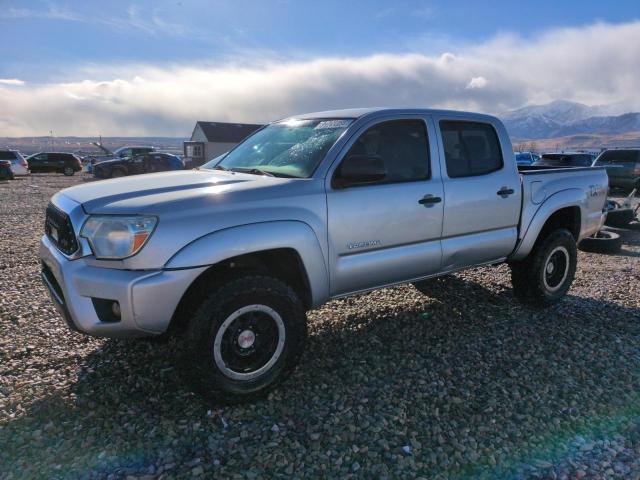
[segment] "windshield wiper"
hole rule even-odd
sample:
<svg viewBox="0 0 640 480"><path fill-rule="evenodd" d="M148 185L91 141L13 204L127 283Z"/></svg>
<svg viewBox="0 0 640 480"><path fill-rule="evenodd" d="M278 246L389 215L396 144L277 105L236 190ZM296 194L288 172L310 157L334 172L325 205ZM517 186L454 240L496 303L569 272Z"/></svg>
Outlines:
<svg viewBox="0 0 640 480"><path fill-rule="evenodd" d="M229 169L221 165L216 165L212 168L216 170L229 171Z"/></svg>
<svg viewBox="0 0 640 480"><path fill-rule="evenodd" d="M242 173L246 173L250 174L268 176L272 177L277 176L272 173L258 168L249 168L236 167L228 169L229 170Z"/></svg>

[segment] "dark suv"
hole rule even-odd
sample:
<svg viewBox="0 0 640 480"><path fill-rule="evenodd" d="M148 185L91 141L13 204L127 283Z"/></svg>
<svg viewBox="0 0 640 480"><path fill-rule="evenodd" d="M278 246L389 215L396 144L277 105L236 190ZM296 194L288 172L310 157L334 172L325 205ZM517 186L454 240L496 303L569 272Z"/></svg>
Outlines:
<svg viewBox="0 0 640 480"><path fill-rule="evenodd" d="M612 188L618 188L630 190L637 186L640 179L640 148L636 149L618 149L606 150L599 155L593 166L602 166L606 168L609 178L609 186Z"/></svg>
<svg viewBox="0 0 640 480"><path fill-rule="evenodd" d="M170 154L153 152L142 155L137 155L133 157L129 157L103 161L93 166L93 173L96 178L113 178L137 174L158 172L184 169L184 164L180 157Z"/></svg>
<svg viewBox="0 0 640 480"><path fill-rule="evenodd" d="M82 170L82 164L80 158L71 153L45 152L32 155L27 158L29 168L32 173L40 173L53 172L62 173L67 176L72 176L74 173Z"/></svg>

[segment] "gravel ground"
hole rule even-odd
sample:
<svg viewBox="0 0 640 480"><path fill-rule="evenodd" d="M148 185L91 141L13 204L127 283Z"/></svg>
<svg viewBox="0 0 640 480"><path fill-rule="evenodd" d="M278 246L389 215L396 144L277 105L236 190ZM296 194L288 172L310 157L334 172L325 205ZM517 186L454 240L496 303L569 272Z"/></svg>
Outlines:
<svg viewBox="0 0 640 480"><path fill-rule="evenodd" d="M430 296L422 296L409 285L333 302L310 314L310 345L296 373L267 399L254 404L222 408L210 405L190 393L176 378L169 343L95 339L70 332L56 313L39 281L39 265L36 255L46 202L56 190L82 181L81 177L42 175L0 184L0 479L49 478L290 478L356 477L361 478L640 478L640 230L624 232L624 252L614 256L580 253L576 280L565 302L544 311L519 306L512 295L507 267L479 268L436 283Z"/></svg>

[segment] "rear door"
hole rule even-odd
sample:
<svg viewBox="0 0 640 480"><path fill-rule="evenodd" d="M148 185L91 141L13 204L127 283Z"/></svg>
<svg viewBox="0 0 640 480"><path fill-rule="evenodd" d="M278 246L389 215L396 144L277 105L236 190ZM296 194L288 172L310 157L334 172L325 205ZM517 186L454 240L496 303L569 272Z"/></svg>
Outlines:
<svg viewBox="0 0 640 480"><path fill-rule="evenodd" d="M59 172L63 172L65 165L65 155L58 153L48 153L48 159L46 163L48 171Z"/></svg>
<svg viewBox="0 0 640 480"><path fill-rule="evenodd" d="M148 159L148 155L134 155L128 164L129 174L139 174L147 172Z"/></svg>
<svg viewBox="0 0 640 480"><path fill-rule="evenodd" d="M470 121L442 116L436 118L441 137L440 154L443 159L444 215L442 239L443 259L442 270L453 270L472 265L501 260L508 256L516 245L521 205L521 186L511 149L501 147L510 144L503 128L488 121Z"/></svg>
<svg viewBox="0 0 640 480"><path fill-rule="evenodd" d="M433 127L429 117L415 116L401 116L369 121L359 129L345 146L327 175L328 238L329 242L331 295L335 296L426 276L439 271L441 262L440 239L443 208L442 198L443 194ZM334 187L335 181L340 179L340 163L349 155L382 158L387 176L382 180L362 185Z"/></svg>
<svg viewBox="0 0 640 480"><path fill-rule="evenodd" d="M151 160L152 170L150 171L156 172L160 172L169 170L168 159L162 154L150 154Z"/></svg>
<svg viewBox="0 0 640 480"><path fill-rule="evenodd" d="M48 159L48 155L45 153L41 153L29 158L28 162L29 168L32 173L44 172L46 169Z"/></svg>

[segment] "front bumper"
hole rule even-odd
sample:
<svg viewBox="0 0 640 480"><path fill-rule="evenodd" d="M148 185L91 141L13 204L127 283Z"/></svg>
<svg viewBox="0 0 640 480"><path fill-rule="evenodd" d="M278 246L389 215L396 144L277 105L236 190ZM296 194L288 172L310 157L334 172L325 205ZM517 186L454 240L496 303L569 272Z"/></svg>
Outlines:
<svg viewBox="0 0 640 480"><path fill-rule="evenodd" d="M42 236L39 254L43 265L42 278L57 309L72 329L95 336L106 337L131 337L158 334L166 331L179 302L187 288L207 267L201 267L189 269L174 270L132 271L91 266L82 258L69 260L53 245L47 237ZM100 320L91 298L114 300L120 303L121 318L118 322Z"/></svg>

